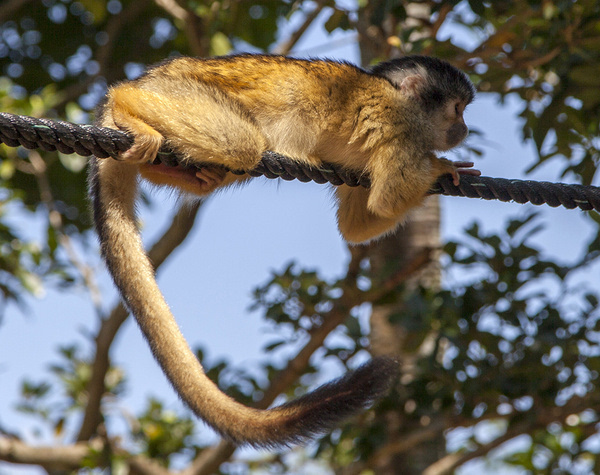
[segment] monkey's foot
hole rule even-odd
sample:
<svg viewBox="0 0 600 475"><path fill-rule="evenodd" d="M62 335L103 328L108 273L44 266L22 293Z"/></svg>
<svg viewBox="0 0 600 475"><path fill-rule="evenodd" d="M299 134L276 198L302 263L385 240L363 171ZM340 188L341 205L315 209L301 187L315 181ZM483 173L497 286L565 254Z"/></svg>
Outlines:
<svg viewBox="0 0 600 475"><path fill-rule="evenodd" d="M204 196L210 193L223 184L223 182L226 177L226 171L219 167L210 166L199 169L189 166L171 166L160 163L154 164L144 163L139 166L139 171L144 178L155 184L171 186L195 195Z"/></svg>
<svg viewBox="0 0 600 475"><path fill-rule="evenodd" d="M136 137L133 145L127 150L119 154L118 160L136 164L140 164L152 162L156 156L162 144L162 136L146 135Z"/></svg>
<svg viewBox="0 0 600 475"><path fill-rule="evenodd" d="M211 191L217 187L222 184L227 172L223 168L219 167L203 167L197 170L195 174L200 183L200 187L207 192Z"/></svg>

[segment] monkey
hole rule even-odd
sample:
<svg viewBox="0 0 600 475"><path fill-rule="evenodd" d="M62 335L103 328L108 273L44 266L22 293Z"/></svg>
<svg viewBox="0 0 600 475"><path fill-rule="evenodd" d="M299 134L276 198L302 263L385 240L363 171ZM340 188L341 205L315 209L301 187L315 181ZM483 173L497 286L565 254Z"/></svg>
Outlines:
<svg viewBox="0 0 600 475"><path fill-rule="evenodd" d="M478 175L471 162L453 162L436 156L435 151L446 151L460 144L469 132L462 114L475 95L475 88L466 75L443 60L422 56L409 56L384 62L367 71L346 62L245 54L205 59L178 57L153 66L138 78L111 86L99 108L97 124L127 132L134 138L133 145L116 159L91 160L89 183L94 218L103 257L119 291L137 321L155 357L177 393L196 415L232 443L271 448L304 442L337 426L343 419L367 407L387 392L397 371L394 359L380 356L344 376L286 404L267 410L258 410L239 404L219 390L205 375L202 366L188 346L156 282L153 267L146 256L136 224L135 205L139 178L201 197L250 178L231 171L244 172L254 169L267 149L316 167L326 161L370 176L370 189L353 188L343 185L336 188L337 218L340 233L350 243L365 242L394 231L411 209L419 205L434 182L443 174L451 174L456 184L462 174ZM154 161L160 148L165 143L182 158L176 167Z"/></svg>

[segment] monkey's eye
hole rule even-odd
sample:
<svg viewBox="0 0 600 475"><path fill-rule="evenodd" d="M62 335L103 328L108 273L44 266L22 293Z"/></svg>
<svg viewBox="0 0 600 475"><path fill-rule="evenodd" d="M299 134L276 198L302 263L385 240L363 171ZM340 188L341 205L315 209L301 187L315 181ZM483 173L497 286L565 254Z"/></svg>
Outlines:
<svg viewBox="0 0 600 475"><path fill-rule="evenodd" d="M455 113L458 117L460 114L460 103L456 102L458 103L455 103Z"/></svg>

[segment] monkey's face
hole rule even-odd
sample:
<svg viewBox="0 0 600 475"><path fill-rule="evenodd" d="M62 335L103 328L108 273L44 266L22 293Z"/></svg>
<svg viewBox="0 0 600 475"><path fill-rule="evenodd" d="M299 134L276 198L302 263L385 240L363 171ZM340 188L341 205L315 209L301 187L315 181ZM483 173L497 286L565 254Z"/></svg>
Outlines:
<svg viewBox="0 0 600 475"><path fill-rule="evenodd" d="M465 123L463 118L463 114L467 104L466 101L458 99L452 99L445 102L438 110L433 112L432 117L435 132L434 141L435 150L442 151L447 151L459 145L466 137L468 133L468 128Z"/></svg>

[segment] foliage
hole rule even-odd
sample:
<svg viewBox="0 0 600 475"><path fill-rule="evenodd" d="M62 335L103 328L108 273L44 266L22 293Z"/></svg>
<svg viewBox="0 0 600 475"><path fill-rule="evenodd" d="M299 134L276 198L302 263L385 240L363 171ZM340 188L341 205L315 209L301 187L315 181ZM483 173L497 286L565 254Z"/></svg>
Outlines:
<svg viewBox="0 0 600 475"><path fill-rule="evenodd" d="M422 288L398 293L395 298L403 304L392 319L411 333L410 351L416 352L434 329L434 350L427 357L419 359L416 371L407 382L398 386L389 399L381 403L379 411L383 412L391 407L405 407L400 424L417 429L424 420L435 421L443 427L472 426L479 421L505 421L500 432L510 432L512 425L527 421L536 440L529 450L512 455L509 460L522 466L532 466L543 472L564 467L566 455L575 464L595 460L596 450L589 448L599 416L592 409L600 402L597 391L600 375L597 356L600 352L600 314L598 289L576 284L578 270L590 263L587 257L568 265L557 265L532 244L542 225L536 214L511 220L503 232L483 234L476 223L468 229L464 240L448 243L445 250L449 259L446 269L447 273L476 277L439 291ZM301 321L321 321L324 312L315 312L317 288L330 288L330 284L316 279L313 272L291 272L294 267L288 267L260 289L258 295L275 294L270 300L261 299L266 315L275 314L280 325ZM332 458L342 467L349 462L344 447L355 446L363 458L374 457L381 442L381 427L369 425L370 430L361 430L361 422L353 422L322 441L320 451L336 455ZM566 427L550 426L563 438L575 437L577 444L551 443L545 427L553 421L553 411L556 405L569 407L572 412ZM356 355L343 340L328 349L329 354ZM482 443L473 435L462 442L465 450Z"/></svg>
<svg viewBox="0 0 600 475"><path fill-rule="evenodd" d="M50 370L56 381L47 380L37 383L26 381L22 384L21 393L22 402L16 407L20 411L35 416L45 425L51 426L55 435L62 436L65 424L69 418L80 413L81 409L86 406L88 397L86 390L90 381L92 370L92 363L83 356L80 348L76 346L59 348L59 355L64 362L51 365ZM122 370L115 367L111 367L107 370L104 381L105 391L104 397L108 400L117 398L123 395L124 391L125 380ZM60 398L58 403L56 397Z"/></svg>
<svg viewBox="0 0 600 475"><path fill-rule="evenodd" d="M598 25L600 5L594 0L550 2L529 1L523 2L491 2L484 7L482 2L469 2L478 16L462 15L459 21L471 30L477 31L483 40L467 61L481 77L481 89L499 92L503 98L508 94L515 94L524 101L523 118L523 137L532 138L539 152L539 160L532 169L550 159L567 158L563 173L574 173L585 183L592 183L600 156L596 136L600 126L600 97L598 90L600 55L600 29Z"/></svg>
<svg viewBox="0 0 600 475"><path fill-rule="evenodd" d="M572 263L545 254L536 244L544 219L534 214L513 218L504 228L489 233L473 222L461 238L444 246L445 282L442 290L404 285L404 279L385 281L372 273L368 255L354 248L347 275L328 280L298 264L290 264L254 291L251 310L261 313L275 336L266 346L263 365L253 372L235 367L225 361L207 362L201 350L196 350L209 376L238 401L264 407L278 397L293 397L323 379L323 368L349 369L367 357L371 346L369 316L374 307L396 305L389 320L406 334L402 348L411 364L390 396L371 411L352 420L302 453L278 454L221 465L220 471L290 472L314 456L323 466L341 473L373 473L382 458L407 454L433 437L446 433L451 470L521 435L520 444L500 457L502 461L533 473L598 473L598 453L599 287L581 277L600 257L600 233L591 239ZM108 83L139 74L144 66L177 54L207 55L241 51L273 51L292 28L299 38L316 16L327 32L357 31L363 49L372 48L380 60L399 53L422 53L447 58L470 73L480 89L504 101L511 97L521 100L522 138L533 143L539 155L531 170L551 160L561 163L561 172L587 185L597 177L600 119L600 5L595 0L466 2L325 2L254 1L46 0L35 4L20 0L9 0L0 7L0 111L88 122ZM87 340L85 349L71 344L62 347L47 379L23 382L19 410L35 418L39 434L49 429L75 455L78 443L87 445L78 463L59 461L42 465L47 471L130 467L152 462L148 472L212 458L224 463L229 455L197 442L195 420L168 410L159 399L151 399L139 414L123 416L126 375L108 359L108 349L125 317L119 307L106 311L94 282L94 259L85 191L85 159L42 151L26 151L0 145L0 309L15 302L23 307L48 286L65 287L75 284L88 290L98 315L98 331ZM0 442L27 442L26 436L0 428ZM96 417L91 430L83 430L91 411ZM590 222L598 228L600 217L592 212ZM10 459L0 444L0 459Z"/></svg>
<svg viewBox="0 0 600 475"><path fill-rule="evenodd" d="M189 438L193 435L194 423L190 417L181 418L172 411L166 411L160 401L151 398L146 409L135 421L135 425L132 432L136 441L142 445L142 453L166 466L169 465L169 457L190 447Z"/></svg>

